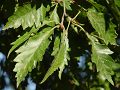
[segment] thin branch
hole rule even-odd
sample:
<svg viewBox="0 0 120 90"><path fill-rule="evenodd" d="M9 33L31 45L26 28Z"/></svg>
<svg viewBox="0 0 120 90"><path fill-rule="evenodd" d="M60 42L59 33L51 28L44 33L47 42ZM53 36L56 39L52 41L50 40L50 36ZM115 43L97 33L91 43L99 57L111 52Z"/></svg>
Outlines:
<svg viewBox="0 0 120 90"><path fill-rule="evenodd" d="M72 20L75 20L77 17L81 12L80 10L75 16L75 18L74 16Z"/></svg>
<svg viewBox="0 0 120 90"><path fill-rule="evenodd" d="M63 7L64 9L61 21L60 25L61 29L65 30L63 29L65 29L64 24L64 18L66 15L65 3L63 1Z"/></svg>

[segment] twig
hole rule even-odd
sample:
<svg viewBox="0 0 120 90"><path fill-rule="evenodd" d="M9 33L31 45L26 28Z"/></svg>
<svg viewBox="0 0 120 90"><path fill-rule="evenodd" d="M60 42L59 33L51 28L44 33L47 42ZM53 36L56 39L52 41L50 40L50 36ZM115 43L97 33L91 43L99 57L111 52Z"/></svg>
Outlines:
<svg viewBox="0 0 120 90"><path fill-rule="evenodd" d="M61 29L65 30L63 29L65 29L64 24L64 18L66 15L65 3L63 1L63 7L64 9L61 21L60 25Z"/></svg>

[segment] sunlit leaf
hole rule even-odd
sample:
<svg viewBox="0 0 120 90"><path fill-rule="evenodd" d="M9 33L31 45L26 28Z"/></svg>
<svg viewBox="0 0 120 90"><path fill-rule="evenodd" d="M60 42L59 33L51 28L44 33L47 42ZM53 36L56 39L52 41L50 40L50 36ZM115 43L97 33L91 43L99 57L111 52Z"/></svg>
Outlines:
<svg viewBox="0 0 120 90"><path fill-rule="evenodd" d="M45 19L46 13L46 9L43 4L42 4L40 8L37 10L35 20L36 27L40 26L41 22L43 22Z"/></svg>
<svg viewBox="0 0 120 90"><path fill-rule="evenodd" d="M53 51L51 55L54 55L52 56L56 55L59 50L60 46L60 37L58 36L56 36L54 43Z"/></svg>
<svg viewBox="0 0 120 90"><path fill-rule="evenodd" d="M4 29L13 28L18 28L21 24L24 30L25 29L28 27L30 27L34 25L35 22L36 27L40 26L41 24L41 22L43 22L45 18L46 14L46 9L47 9L42 3L41 7L36 10L36 8L35 7L31 7L31 4L25 4L24 6L20 7L18 7L18 8L12 16L8 18L8 21L3 29L6 30Z"/></svg>
<svg viewBox="0 0 120 90"><path fill-rule="evenodd" d="M18 56L13 60L18 63L15 65L14 71L18 73L16 74L17 80L17 87L21 82L22 81L23 81L25 77L28 73L29 72L31 72L33 68L37 67L36 66L36 63L40 61L42 61L42 59L46 49L50 43L49 39L48 39L51 34L53 33L53 29L52 29L48 27L48 28L43 29L41 32L34 36L29 39L28 42L27 42L17 50L15 51L20 54L18 54Z"/></svg>
<svg viewBox="0 0 120 90"><path fill-rule="evenodd" d="M23 36L21 36L14 42L11 44L13 45L8 54L9 57L10 53L18 47L30 37L30 35L36 31L38 31L34 28L36 27L33 27L30 32L26 32Z"/></svg>
<svg viewBox="0 0 120 90"><path fill-rule="evenodd" d="M105 34L105 29L106 31L105 26L105 21L103 13L96 12L96 10L94 9L88 9L87 15L89 20L90 20L90 22L95 30L97 31L101 38L104 38Z"/></svg>
<svg viewBox="0 0 120 90"><path fill-rule="evenodd" d="M92 56L91 55L92 63L93 61L96 65L97 69L97 71L101 73L105 78L106 79L113 85L114 84L111 76L114 75L113 68L115 64L114 60L111 58L112 57L108 55L113 53L107 46L99 44L98 42L94 42L92 39ZM93 38L89 38L91 39Z"/></svg>
<svg viewBox="0 0 120 90"><path fill-rule="evenodd" d="M68 51L68 39L65 34L65 31L63 34L62 40L60 46L60 48L57 54L56 54L54 59L52 63L50 68L48 70L46 74L41 83L44 83L42 82L46 81L46 80L53 72L54 74L54 70L55 71L59 68L60 69L59 74L59 78L61 78L61 75L65 65L67 65L68 54L67 49Z"/></svg>
<svg viewBox="0 0 120 90"><path fill-rule="evenodd" d="M52 20L56 23L54 24L59 24L60 20L59 21L59 17L57 13L57 4L50 16L50 20Z"/></svg>
<svg viewBox="0 0 120 90"><path fill-rule="evenodd" d="M116 41L117 35L115 29L116 25L115 27L115 23L114 25L111 21L109 24L109 27L107 31L106 30L105 38L104 39L106 44L110 44L108 43L115 45L116 45Z"/></svg>
<svg viewBox="0 0 120 90"><path fill-rule="evenodd" d="M65 8L68 10L72 10L72 8L70 7L72 0L63 0L64 5L65 3Z"/></svg>
<svg viewBox="0 0 120 90"><path fill-rule="evenodd" d="M68 39L65 35L65 38L63 42L64 42L66 46L65 47L64 57L64 61L62 63L59 67L60 71L59 69L59 75L58 75L61 80L61 76L63 71L65 67L65 65L68 65L67 59L68 61L70 59L68 54L69 42L68 44Z"/></svg>
<svg viewBox="0 0 120 90"><path fill-rule="evenodd" d="M34 6L32 9L30 4L26 4L23 6L19 7L16 11L12 16L8 18L8 21L3 29L5 30L6 29L15 27L13 28L18 28L21 24L23 28L24 29L28 27L30 27L34 24L35 20L35 15L34 15L36 12L36 10Z"/></svg>

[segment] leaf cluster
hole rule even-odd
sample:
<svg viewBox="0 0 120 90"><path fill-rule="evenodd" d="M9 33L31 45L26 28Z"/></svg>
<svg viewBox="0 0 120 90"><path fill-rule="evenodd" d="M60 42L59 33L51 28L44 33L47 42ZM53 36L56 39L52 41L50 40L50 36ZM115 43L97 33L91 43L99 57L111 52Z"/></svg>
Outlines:
<svg viewBox="0 0 120 90"><path fill-rule="evenodd" d="M45 82L55 71L58 71L58 76L61 80L62 72L63 74L66 69L73 79L73 84L78 85L82 82L76 80L75 77L79 77L73 75L74 71L72 68L72 62L78 62L81 55L86 50L88 50L89 55L87 56L89 59L85 61L87 66L87 70L94 73L95 72L104 78L104 81L107 80L113 85L118 85L112 78L117 75L116 74L115 70L120 69L120 63L116 61L116 56L115 56L117 51L115 49L119 47L118 41L116 42L119 37L120 19L120 4L119 0L102 0L103 3L98 0L53 0L49 1L45 1L40 1L40 4L31 5L31 2L25 3L21 6L19 2L16 3L14 14L9 17L7 22L3 29L4 30L12 28L16 29L22 27L21 31L25 33L22 35L12 43L11 42L12 46L8 54L8 56L14 51L18 54L13 61L17 63L16 64L13 71L16 72L17 86L19 86L22 81L24 81L26 76L35 68L37 69L37 65L41 67L39 63L43 62L45 53L49 51L49 53L53 59L52 63L49 63L50 66L44 77L41 82L41 84ZM79 70L75 72L80 72Z"/></svg>

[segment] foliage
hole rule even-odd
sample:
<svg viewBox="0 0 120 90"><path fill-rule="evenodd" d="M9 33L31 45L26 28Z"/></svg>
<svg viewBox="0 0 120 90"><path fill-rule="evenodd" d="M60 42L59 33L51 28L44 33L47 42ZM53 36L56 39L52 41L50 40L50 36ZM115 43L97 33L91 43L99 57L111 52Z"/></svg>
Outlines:
<svg viewBox="0 0 120 90"><path fill-rule="evenodd" d="M17 86L19 86L21 82L25 80L26 76L32 72L36 69L37 71L36 76L39 71L42 74L38 75L41 78L39 82L41 84L48 81L47 79L50 77L56 77L56 71L58 71L58 76L62 81L62 74L64 78L65 75L72 78L72 80L67 79L67 81L73 84L75 89L79 89L86 90L88 89L93 90L104 88L108 90L110 89L109 85L111 84L116 87L120 87L120 78L119 74L120 66L120 60L116 58L118 58L118 53L120 56L119 46L118 42L115 42L119 39L120 19L120 12L119 0L61 0L46 0L40 1L38 0L34 1L20 2L19 0L15 0L14 13L8 16L8 20L5 25L3 29L4 30L8 29L7 31L11 31L9 29L13 29L18 32L19 37L14 37L17 39L11 44L12 46L8 53L8 60L12 55L16 58L12 61L16 62L15 66L13 71L16 72ZM88 55L86 61L85 59L86 64L86 68L82 70L78 65L79 58L83 54L85 50L88 50L89 55ZM81 76L78 74L83 72L83 71L87 73L87 76L83 75ZM96 83L99 85L103 84L103 87L95 87ZM2 6L4 7L4 3L1 6L1 11L4 12L4 8ZM14 51L18 54L16 55L10 54ZM102 83L96 81L98 80L102 80ZM80 81L81 78L86 80ZM44 62L48 62L48 64L44 64ZM49 59L50 60L46 60L46 58ZM44 69L43 67L48 67ZM44 73L46 73L43 78ZM89 82L93 82L92 84ZM60 87L55 86L58 88Z"/></svg>

